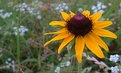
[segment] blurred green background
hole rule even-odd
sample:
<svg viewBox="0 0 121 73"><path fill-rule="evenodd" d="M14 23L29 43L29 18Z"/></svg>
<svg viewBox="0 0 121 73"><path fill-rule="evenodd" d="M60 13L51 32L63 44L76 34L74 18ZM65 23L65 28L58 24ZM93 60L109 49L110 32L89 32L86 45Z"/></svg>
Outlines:
<svg viewBox="0 0 121 73"><path fill-rule="evenodd" d="M76 13L81 12L85 10L90 10L92 14L96 12L102 12L103 14L102 20L111 20L114 24L106 29L108 29L115 33L119 37L115 40L113 39L103 38L104 40L108 45L110 49L110 52L108 53L104 51L106 56L107 56L107 59L103 61L110 66L115 64L108 62L108 58L110 54L117 54L121 55L121 4L121 0L0 0L0 73L54 73L56 68L67 61L71 61L71 65L66 67L62 67L60 73L77 73L78 68L77 67L78 64L75 57L74 56L73 47L71 44L64 48L66 48L59 56L57 53L57 49L60 43L61 42L54 42L46 47L43 46L44 43L49 40L56 35L50 35L46 36L42 35L46 32L50 32L58 30L59 29L49 26L49 22L53 20L61 20L60 13L62 11L69 13L70 10ZM91 67L91 69L89 73L95 73L94 71L96 70L97 66L91 62L88 62L85 57L84 60L83 66L84 70L87 67ZM100 71L100 73L104 73L102 72Z"/></svg>

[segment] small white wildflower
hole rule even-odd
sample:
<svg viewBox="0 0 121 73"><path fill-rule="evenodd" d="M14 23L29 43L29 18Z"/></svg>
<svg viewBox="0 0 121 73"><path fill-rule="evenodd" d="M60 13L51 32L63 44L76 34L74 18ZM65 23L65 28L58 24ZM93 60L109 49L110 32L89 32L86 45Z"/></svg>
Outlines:
<svg viewBox="0 0 121 73"><path fill-rule="evenodd" d="M3 54L2 53L3 49L0 48L0 58L1 58Z"/></svg>
<svg viewBox="0 0 121 73"><path fill-rule="evenodd" d="M70 66L71 62L70 64L70 61L66 61L65 66Z"/></svg>
<svg viewBox="0 0 121 73"><path fill-rule="evenodd" d="M114 66L116 67L111 67L111 72L114 73L119 73L119 69L118 66Z"/></svg>
<svg viewBox="0 0 121 73"><path fill-rule="evenodd" d="M108 3L109 6L113 5L111 4L113 3Z"/></svg>
<svg viewBox="0 0 121 73"><path fill-rule="evenodd" d="M61 4L64 6L66 6L66 3Z"/></svg>
<svg viewBox="0 0 121 73"><path fill-rule="evenodd" d="M12 12L5 12L5 11L1 9L0 12L0 17L4 19L7 18L9 18L12 14Z"/></svg>
<svg viewBox="0 0 121 73"><path fill-rule="evenodd" d="M65 6L64 9L67 10L68 10L68 6Z"/></svg>
<svg viewBox="0 0 121 73"><path fill-rule="evenodd" d="M65 3L61 3L60 5L59 3L55 9L56 11L61 12L65 10L68 10L69 8L67 4Z"/></svg>
<svg viewBox="0 0 121 73"><path fill-rule="evenodd" d="M37 19L41 19L42 18L39 14L37 17Z"/></svg>
<svg viewBox="0 0 121 73"><path fill-rule="evenodd" d="M78 8L78 11L81 12L84 10L82 8Z"/></svg>
<svg viewBox="0 0 121 73"><path fill-rule="evenodd" d="M38 3L40 1L36 0L34 2L34 3Z"/></svg>
<svg viewBox="0 0 121 73"><path fill-rule="evenodd" d="M27 8L28 6L25 2L24 4L23 2L22 7Z"/></svg>
<svg viewBox="0 0 121 73"><path fill-rule="evenodd" d="M35 13L38 15L41 13L38 11Z"/></svg>
<svg viewBox="0 0 121 73"><path fill-rule="evenodd" d="M13 27L14 30L18 29L16 28L18 27Z"/></svg>
<svg viewBox="0 0 121 73"><path fill-rule="evenodd" d="M120 56L116 54L117 55L110 55L110 56L109 60L113 62L117 62L118 61Z"/></svg>
<svg viewBox="0 0 121 73"><path fill-rule="evenodd" d="M62 4L58 4L58 7L62 7Z"/></svg>
<svg viewBox="0 0 121 73"><path fill-rule="evenodd" d="M86 53L83 53L82 56L85 57L87 56Z"/></svg>
<svg viewBox="0 0 121 73"><path fill-rule="evenodd" d="M22 3L21 5L20 3L16 9L16 11L20 11L21 12L25 11L28 6L26 3Z"/></svg>
<svg viewBox="0 0 121 73"><path fill-rule="evenodd" d="M11 58L8 58L8 61L11 61Z"/></svg>
<svg viewBox="0 0 121 73"><path fill-rule="evenodd" d="M91 9L93 10L97 8L96 7L94 4Z"/></svg>
<svg viewBox="0 0 121 73"><path fill-rule="evenodd" d="M64 67L65 65L65 63L61 63L60 66L60 67Z"/></svg>
<svg viewBox="0 0 121 73"><path fill-rule="evenodd" d="M25 8L29 11L31 10L31 7L29 7Z"/></svg>
<svg viewBox="0 0 121 73"><path fill-rule="evenodd" d="M2 30L2 27L0 27L0 30Z"/></svg>
<svg viewBox="0 0 121 73"><path fill-rule="evenodd" d="M31 8L29 7L27 8L29 13L32 14L33 14L34 10L34 8Z"/></svg>
<svg viewBox="0 0 121 73"><path fill-rule="evenodd" d="M98 12L98 9L96 9L92 11L95 13Z"/></svg>
<svg viewBox="0 0 121 73"><path fill-rule="evenodd" d="M23 36L25 33L26 32L29 30L25 27L24 26L20 26L18 29L18 31L21 36ZM17 27L13 27L14 32L12 33L15 35L19 34L18 33L17 32Z"/></svg>
<svg viewBox="0 0 121 73"><path fill-rule="evenodd" d="M8 13L7 11L4 15L6 17L10 17L12 14L12 12Z"/></svg>
<svg viewBox="0 0 121 73"><path fill-rule="evenodd" d="M56 73L60 73L60 67L56 67L55 72Z"/></svg>
<svg viewBox="0 0 121 73"><path fill-rule="evenodd" d="M7 68L10 68L15 69L15 61L10 58L8 58L5 62Z"/></svg>
<svg viewBox="0 0 121 73"><path fill-rule="evenodd" d="M65 9L60 9L59 12L63 12L64 10Z"/></svg>
<svg viewBox="0 0 121 73"><path fill-rule="evenodd" d="M9 64L8 61L5 61L5 64Z"/></svg>
<svg viewBox="0 0 121 73"><path fill-rule="evenodd" d="M41 19L41 17L37 15L40 15L40 11L39 11L35 8L30 7L30 6L25 3L22 3L21 5L20 3L16 9L16 11L19 11L24 13L28 13L32 15L38 17L36 18Z"/></svg>
<svg viewBox="0 0 121 73"><path fill-rule="evenodd" d="M24 8L20 8L20 11L25 11L25 9Z"/></svg>
<svg viewBox="0 0 121 73"><path fill-rule="evenodd" d="M26 8L28 5L25 3L23 3L18 6L18 7L22 8Z"/></svg>
<svg viewBox="0 0 121 73"><path fill-rule="evenodd" d="M121 6L121 1L120 3L120 8Z"/></svg>
<svg viewBox="0 0 121 73"><path fill-rule="evenodd" d="M54 9L58 11L60 8L61 7L57 7Z"/></svg>
<svg viewBox="0 0 121 73"><path fill-rule="evenodd" d="M19 31L19 32L22 37L25 33L26 32L29 30L25 27L24 26L20 26Z"/></svg>
<svg viewBox="0 0 121 73"><path fill-rule="evenodd" d="M101 6L97 6L97 9L100 10L101 8Z"/></svg>
<svg viewBox="0 0 121 73"><path fill-rule="evenodd" d="M93 13L98 12L104 13L104 10L102 10L108 7L101 2L97 2L97 5L93 5L91 8L93 11Z"/></svg>
<svg viewBox="0 0 121 73"><path fill-rule="evenodd" d="M27 10L28 6L26 3L22 3L21 5L20 3L16 9L16 11L25 12Z"/></svg>
<svg viewBox="0 0 121 73"><path fill-rule="evenodd" d="M106 5L102 5L102 9L104 9L108 7Z"/></svg>
<svg viewBox="0 0 121 73"><path fill-rule="evenodd" d="M0 13L1 13L5 10L2 9L0 9Z"/></svg>
<svg viewBox="0 0 121 73"><path fill-rule="evenodd" d="M14 64L15 64L15 61L13 59L11 63Z"/></svg>
<svg viewBox="0 0 121 73"><path fill-rule="evenodd" d="M104 10L99 10L98 12L104 13Z"/></svg>
<svg viewBox="0 0 121 73"><path fill-rule="evenodd" d="M102 6L102 2L97 2L97 7L101 7Z"/></svg>

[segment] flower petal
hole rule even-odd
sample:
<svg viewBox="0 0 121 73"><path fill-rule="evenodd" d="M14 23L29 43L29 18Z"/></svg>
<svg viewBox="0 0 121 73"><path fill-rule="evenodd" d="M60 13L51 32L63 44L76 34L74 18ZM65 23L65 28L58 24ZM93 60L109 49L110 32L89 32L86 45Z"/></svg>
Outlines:
<svg viewBox="0 0 121 73"><path fill-rule="evenodd" d="M64 20L67 21L69 19L69 15L65 12L61 12L61 14Z"/></svg>
<svg viewBox="0 0 121 73"><path fill-rule="evenodd" d="M53 21L49 23L49 25L56 26L64 26L62 27L66 26L66 22L64 21Z"/></svg>
<svg viewBox="0 0 121 73"><path fill-rule="evenodd" d="M94 22L100 19L102 15L102 13L98 12L94 14L89 17L89 18Z"/></svg>
<svg viewBox="0 0 121 73"><path fill-rule="evenodd" d="M77 37L76 39L75 48L76 56L79 64L80 62L81 64L82 58L82 56L84 48L85 43L83 38L81 37Z"/></svg>
<svg viewBox="0 0 121 73"><path fill-rule="evenodd" d="M87 34L84 38L87 48L98 57L100 58L104 58L104 56L103 52L102 52L100 47L98 45L94 38L93 39L90 35L92 34Z"/></svg>
<svg viewBox="0 0 121 73"><path fill-rule="evenodd" d="M104 28L110 26L112 23L112 21L98 21L94 23L94 28Z"/></svg>
<svg viewBox="0 0 121 73"><path fill-rule="evenodd" d="M107 30L103 29L94 29L93 32L97 35L104 37L106 37L115 38L116 40L117 36L115 34Z"/></svg>
<svg viewBox="0 0 121 73"><path fill-rule="evenodd" d="M88 17L90 15L90 11L86 10L82 12L82 14Z"/></svg>
<svg viewBox="0 0 121 73"><path fill-rule="evenodd" d="M109 51L109 49L105 42L98 36L92 32L91 33L91 34L95 40L101 47L107 51Z"/></svg>
<svg viewBox="0 0 121 73"><path fill-rule="evenodd" d="M75 17L75 12L74 14L71 10L70 12L70 17L71 19L74 15Z"/></svg>
<svg viewBox="0 0 121 73"><path fill-rule="evenodd" d="M70 35L69 37L65 38L61 44L58 49L58 53L59 55L63 47L65 47L72 39L73 41L74 35Z"/></svg>
<svg viewBox="0 0 121 73"><path fill-rule="evenodd" d="M69 33L62 33L64 34L60 34L55 37L49 41L44 44L44 46L45 46L54 41L60 40L65 38L69 36Z"/></svg>
<svg viewBox="0 0 121 73"><path fill-rule="evenodd" d="M52 34L56 34L65 33L69 31L65 28L62 28L62 29L56 32L45 33L44 35Z"/></svg>

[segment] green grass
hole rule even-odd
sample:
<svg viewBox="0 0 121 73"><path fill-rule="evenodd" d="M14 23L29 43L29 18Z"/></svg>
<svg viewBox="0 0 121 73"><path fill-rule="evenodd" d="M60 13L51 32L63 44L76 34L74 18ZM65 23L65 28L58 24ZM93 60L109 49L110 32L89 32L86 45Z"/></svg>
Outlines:
<svg viewBox="0 0 121 73"><path fill-rule="evenodd" d="M101 1L102 2L107 6L109 7L106 8L104 9L105 11L103 15L103 18L108 19L113 21L113 25L108 28L106 28L110 30L117 34L118 38L116 40L112 39L104 38L105 42L107 43L110 48L110 52L108 54L106 51L106 55L108 58L109 54L121 54L120 51L121 53L121 29L118 28L121 28L121 8L119 5L121 2L121 0L109 0L111 1L105 0L38 0L38 2L37 3L33 3L36 1L32 0L0 0L0 9L3 9L5 13L6 12L12 12L12 16L9 17L4 19L0 17L0 27L2 27L2 29L0 31L0 50L2 50L0 53L3 56L0 56L0 73L22 73L22 71L25 73L54 73L55 68L58 66L60 66L60 64L67 61L70 56L71 58L71 64L69 67L61 68L61 73L77 73L78 71L78 66L77 61L75 57L73 57L74 55L73 45L71 44L67 47L64 48L64 49L60 55L57 54L57 49L60 43L61 42L54 42L49 45L46 47L43 46L44 43L49 40L56 35L50 35L46 36L42 35L46 32L49 32L59 30L55 28L50 26L49 23L50 21L55 20L61 20L60 13L55 10L55 8L58 4L66 2L69 7L69 10L66 11L68 14L70 10L76 13L78 12L78 8L82 8L84 10L90 10L92 14L93 12L91 8L92 6L97 4L97 1ZM19 4L24 2L28 4L28 6L29 6L35 9L41 13L39 14L43 17L40 20L36 18L36 15L33 15L27 12L17 12L16 9ZM16 67L16 69L15 70L4 68L1 67L5 66L5 61L9 58L10 58L15 61ZM24 36L21 36L19 33L19 29L18 29L21 25L26 27L28 29L28 33L27 31ZM94 67L91 61L91 63L87 63L87 61L84 57L84 64L82 68L85 69L87 66L90 67L94 68L94 70L92 69L93 72L95 69L95 64ZM13 35L13 27L17 27L17 31L18 35ZM113 4L111 6L108 6L108 2ZM73 48L68 52L67 48L69 47L69 48ZM8 4L13 4L9 7L8 8ZM89 54L94 56L93 54L89 52ZM116 64L109 63L109 64L114 65ZM62 60L60 61L58 60L62 58ZM114 45L110 44L113 43ZM42 1L42 5L41 3ZM119 11L120 9L120 13Z"/></svg>

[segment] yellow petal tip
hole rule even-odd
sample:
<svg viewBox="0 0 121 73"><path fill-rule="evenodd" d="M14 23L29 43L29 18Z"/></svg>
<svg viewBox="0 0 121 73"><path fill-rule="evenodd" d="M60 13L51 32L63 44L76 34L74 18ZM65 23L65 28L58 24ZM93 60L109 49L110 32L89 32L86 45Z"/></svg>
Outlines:
<svg viewBox="0 0 121 73"><path fill-rule="evenodd" d="M63 11L59 13L61 13L62 14L66 12Z"/></svg>
<svg viewBox="0 0 121 73"><path fill-rule="evenodd" d="M62 53L61 52L58 48L58 54Z"/></svg>
<svg viewBox="0 0 121 73"><path fill-rule="evenodd" d="M105 50L108 52L109 52L109 49Z"/></svg>
<svg viewBox="0 0 121 73"><path fill-rule="evenodd" d="M73 11L70 10L69 12L71 13Z"/></svg>
<svg viewBox="0 0 121 73"><path fill-rule="evenodd" d="M57 53L60 54L60 52Z"/></svg>
<svg viewBox="0 0 121 73"><path fill-rule="evenodd" d="M81 63L83 61L78 59L77 58L78 63Z"/></svg>
<svg viewBox="0 0 121 73"><path fill-rule="evenodd" d="M53 21L52 21L48 24L51 25L53 24Z"/></svg>
<svg viewBox="0 0 121 73"><path fill-rule="evenodd" d="M46 46L51 42L53 41L51 40L47 42L43 45Z"/></svg>
<svg viewBox="0 0 121 73"><path fill-rule="evenodd" d="M47 46L45 42L44 46Z"/></svg>
<svg viewBox="0 0 121 73"><path fill-rule="evenodd" d="M111 25L112 23L113 25L112 21L109 21Z"/></svg>
<svg viewBox="0 0 121 73"><path fill-rule="evenodd" d="M78 61L79 65L82 61Z"/></svg>
<svg viewBox="0 0 121 73"><path fill-rule="evenodd" d="M48 35L48 33L44 33L44 35Z"/></svg>
<svg viewBox="0 0 121 73"><path fill-rule="evenodd" d="M117 39L117 38L116 34L114 38Z"/></svg>
<svg viewBox="0 0 121 73"><path fill-rule="evenodd" d="M117 35L115 34L113 34L112 38L117 39Z"/></svg>
<svg viewBox="0 0 121 73"><path fill-rule="evenodd" d="M105 58L105 56L103 55L98 58Z"/></svg>

